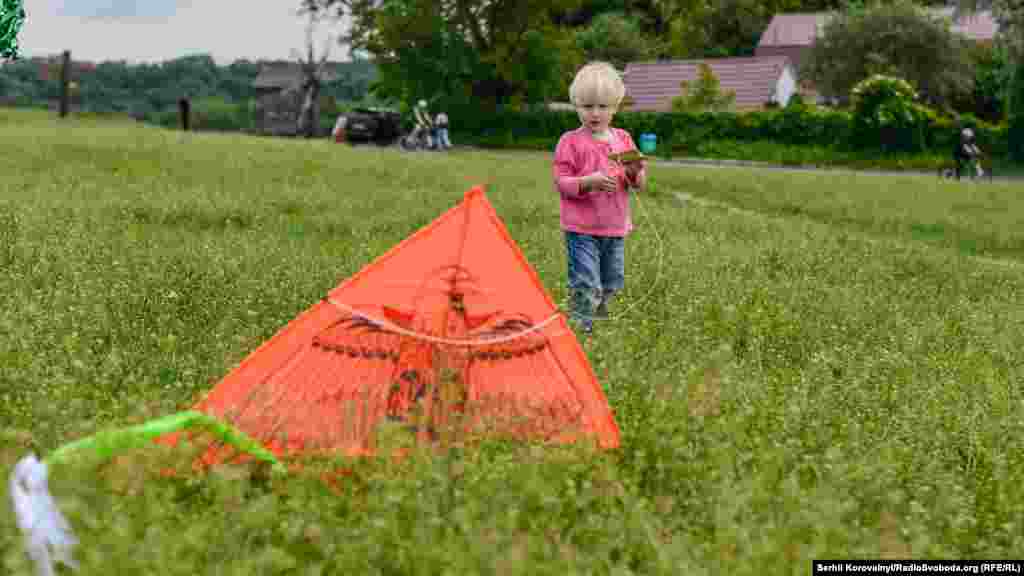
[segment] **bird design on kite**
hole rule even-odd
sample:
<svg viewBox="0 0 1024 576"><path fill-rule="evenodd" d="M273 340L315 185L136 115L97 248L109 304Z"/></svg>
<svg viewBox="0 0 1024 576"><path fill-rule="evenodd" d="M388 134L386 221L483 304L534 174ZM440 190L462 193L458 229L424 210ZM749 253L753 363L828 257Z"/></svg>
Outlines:
<svg viewBox="0 0 1024 576"><path fill-rule="evenodd" d="M485 307L469 271L456 265L440 268L436 276L444 286L432 290L426 282L415 298L420 308L380 307L387 324L356 314L344 315L312 339L312 346L324 352L348 356L348 362L377 362L388 376L387 415L393 419L406 419L417 403L429 402L430 406L464 414L468 403L482 403L484 391L499 388L493 384L497 373L505 374L502 379L529 378L537 382L538 376L528 361L548 347L547 339L541 334L531 332L538 326L534 320L523 314L505 311L492 306ZM529 368L512 369L502 365L513 361L526 364ZM415 337L410 334L428 335L445 341L440 343ZM433 436L436 432L432 426L426 431ZM508 381L504 387L515 385Z"/></svg>
<svg viewBox="0 0 1024 576"><path fill-rule="evenodd" d="M337 287L253 352L193 408L235 426L278 454L336 453L363 454L374 452L374 430L383 423L399 421L413 430L421 441L443 441L455 426L494 434L551 441L573 441L584 435L594 436L602 447L616 447L619 433L603 393L578 341L480 190L474 189L456 206ZM225 453L207 458L212 463L231 457Z"/></svg>

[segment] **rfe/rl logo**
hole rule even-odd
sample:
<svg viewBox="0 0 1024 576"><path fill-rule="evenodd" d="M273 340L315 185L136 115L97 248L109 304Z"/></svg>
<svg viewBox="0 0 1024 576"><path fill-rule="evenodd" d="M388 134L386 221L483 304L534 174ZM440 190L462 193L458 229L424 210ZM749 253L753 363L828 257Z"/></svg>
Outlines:
<svg viewBox="0 0 1024 576"><path fill-rule="evenodd" d="M20 30L25 19L25 12L23 7L22 0L0 0L0 58L7 59L18 59L18 52L17 35Z"/></svg>

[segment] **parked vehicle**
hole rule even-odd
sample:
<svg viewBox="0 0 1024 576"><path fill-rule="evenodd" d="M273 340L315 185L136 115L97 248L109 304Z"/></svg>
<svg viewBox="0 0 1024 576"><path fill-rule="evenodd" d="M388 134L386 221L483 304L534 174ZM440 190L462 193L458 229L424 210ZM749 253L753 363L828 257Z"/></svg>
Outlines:
<svg viewBox="0 0 1024 576"><path fill-rule="evenodd" d="M401 135L401 114L395 111L383 108L357 108L346 114L345 127L345 139L349 142L374 142L380 145L389 145L395 142Z"/></svg>

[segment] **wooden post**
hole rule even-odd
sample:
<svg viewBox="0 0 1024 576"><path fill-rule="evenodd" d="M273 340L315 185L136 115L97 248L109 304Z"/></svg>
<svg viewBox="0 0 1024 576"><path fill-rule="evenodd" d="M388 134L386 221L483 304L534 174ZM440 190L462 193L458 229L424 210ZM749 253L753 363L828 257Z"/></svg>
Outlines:
<svg viewBox="0 0 1024 576"><path fill-rule="evenodd" d="M59 116L62 118L67 116L70 106L70 101L69 86L70 78L71 58L69 50L65 50L62 55L61 77L60 78L61 88L60 93Z"/></svg>
<svg viewBox="0 0 1024 576"><path fill-rule="evenodd" d="M179 109L181 125L184 131L189 131L190 121L190 103L187 97L183 97L179 99Z"/></svg>

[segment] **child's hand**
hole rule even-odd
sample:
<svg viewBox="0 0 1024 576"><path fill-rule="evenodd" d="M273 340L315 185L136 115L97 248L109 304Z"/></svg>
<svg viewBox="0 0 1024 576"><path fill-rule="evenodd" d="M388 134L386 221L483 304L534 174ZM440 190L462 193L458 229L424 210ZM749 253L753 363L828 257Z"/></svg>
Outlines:
<svg viewBox="0 0 1024 576"><path fill-rule="evenodd" d="M636 161L625 163L624 166L626 174L631 180L635 179L640 172L645 168L646 164L645 160L641 159Z"/></svg>
<svg viewBox="0 0 1024 576"><path fill-rule="evenodd" d="M584 177L580 181L580 185L589 192L599 192L614 193L618 188L618 184L617 180L607 175L602 172L598 171Z"/></svg>

